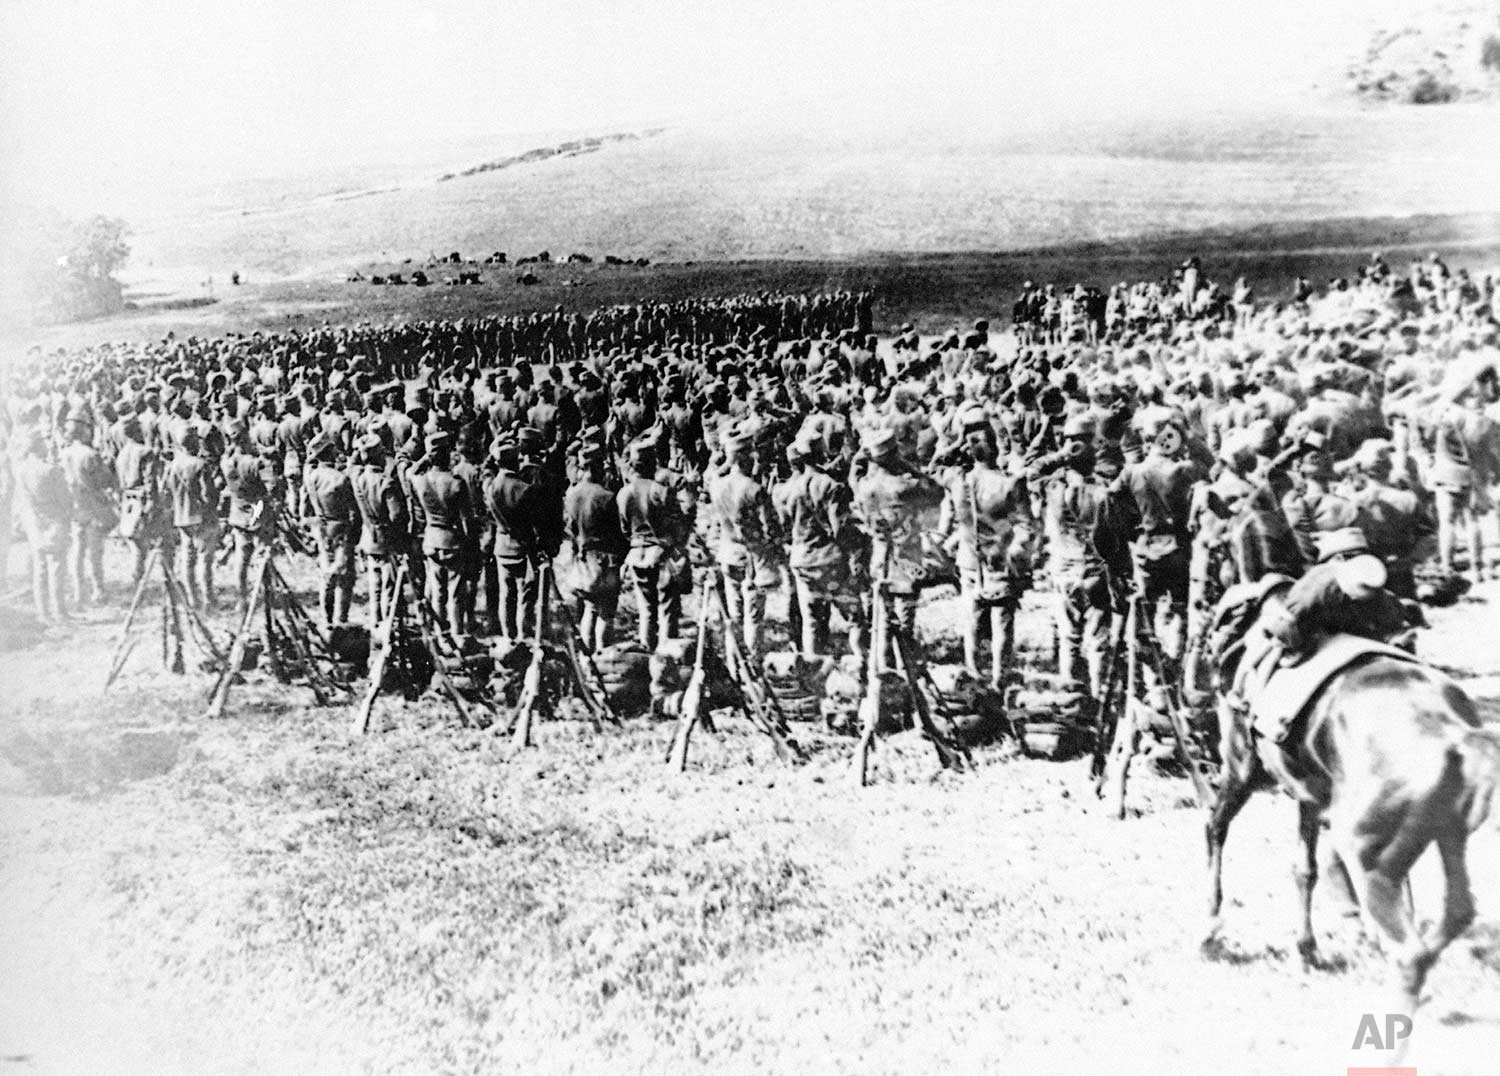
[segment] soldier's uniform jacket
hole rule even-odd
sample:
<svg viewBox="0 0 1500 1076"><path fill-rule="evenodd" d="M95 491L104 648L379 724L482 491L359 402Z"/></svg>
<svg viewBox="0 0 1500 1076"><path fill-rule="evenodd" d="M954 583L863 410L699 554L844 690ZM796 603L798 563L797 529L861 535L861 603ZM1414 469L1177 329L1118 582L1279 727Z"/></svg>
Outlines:
<svg viewBox="0 0 1500 1076"><path fill-rule="evenodd" d="M684 537L684 521L673 492L665 485L653 479L634 477L615 496L621 523L626 532L631 547L626 562L634 567L649 568L659 564L667 551L679 545Z"/></svg>
<svg viewBox="0 0 1500 1076"><path fill-rule="evenodd" d="M230 451L220 463L229 497L229 510L227 521L233 527L244 530L264 530L274 525L274 514L268 505L276 484L275 470L270 461L260 455L239 451Z"/></svg>
<svg viewBox="0 0 1500 1076"><path fill-rule="evenodd" d="M384 556L403 551L410 534L406 502L396 477L382 468L366 464L356 467L351 476L351 486L362 522L359 550L367 555Z"/></svg>
<svg viewBox="0 0 1500 1076"><path fill-rule="evenodd" d="M1107 498L1107 487L1101 482L1070 470L1047 487L1043 504L1043 519L1051 571L1058 576L1102 577L1105 565L1093 545L1093 535Z"/></svg>
<svg viewBox="0 0 1500 1076"><path fill-rule="evenodd" d="M1305 563L1314 564L1318 559L1316 535L1359 525L1359 509L1353 501L1339 493L1319 488L1289 491L1282 500L1283 513L1296 538L1301 556Z"/></svg>
<svg viewBox="0 0 1500 1076"><path fill-rule="evenodd" d="M494 554L499 559L509 561L529 560L537 555L539 544L536 528L540 515L540 491L509 468L502 468L485 487L485 505L494 523Z"/></svg>
<svg viewBox="0 0 1500 1076"><path fill-rule="evenodd" d="M1025 478L988 468L976 468L956 474L949 482L947 491L951 522L958 536L957 563L960 570L1018 574L1025 574L1026 566L1012 563L1015 539L1029 537L1033 525Z"/></svg>
<svg viewBox="0 0 1500 1076"><path fill-rule="evenodd" d="M463 550L467 537L467 528L471 515L467 486L449 469L432 469L411 476L411 485L424 522L422 541L423 554L441 559Z"/></svg>
<svg viewBox="0 0 1500 1076"><path fill-rule="evenodd" d="M1193 486L1200 475L1199 467L1186 459L1171 459L1152 455L1127 470L1127 485L1135 496L1141 519L1141 532L1147 536L1170 535L1186 540Z"/></svg>
<svg viewBox="0 0 1500 1076"><path fill-rule="evenodd" d="M304 481L305 492L317 515L324 539L328 541L352 541L360 516L351 479L346 473L320 460L306 473Z"/></svg>
<svg viewBox="0 0 1500 1076"><path fill-rule="evenodd" d="M521 478L536 490L535 503L537 515L532 524L539 554L548 558L556 557L565 536L563 502L566 490L565 480L559 479L558 470L532 462L523 462L519 472Z"/></svg>
<svg viewBox="0 0 1500 1076"><path fill-rule="evenodd" d="M592 554L623 557L628 549L628 543L621 526L616 494L603 485L588 479L573 484L564 498L564 516L567 535L574 550L581 555Z"/></svg>
<svg viewBox="0 0 1500 1076"><path fill-rule="evenodd" d="M492 553L494 540L494 521L485 509L486 505L485 478L479 466L471 460L461 458L454 461L453 472L467 487L471 515L469 532L476 549L487 556Z"/></svg>
<svg viewBox="0 0 1500 1076"><path fill-rule="evenodd" d="M173 526L180 528L196 527L206 523L217 523L218 490L204 458L179 452L164 470L163 483L171 503Z"/></svg>
<svg viewBox="0 0 1500 1076"><path fill-rule="evenodd" d="M782 540L780 523L765 487L751 477L732 471L709 483L709 498L715 509L719 529L719 560L725 566L742 566L753 557L775 557Z"/></svg>
<svg viewBox="0 0 1500 1076"><path fill-rule="evenodd" d="M120 536L133 540L149 537L162 523L164 515L157 502L158 482L156 453L140 442L127 439L115 458L115 478L120 490Z"/></svg>
<svg viewBox="0 0 1500 1076"><path fill-rule="evenodd" d="M59 461L73 499L75 521L90 523L104 530L111 530L119 519L109 495L115 484L115 475L95 448L74 441L59 452Z"/></svg>
<svg viewBox="0 0 1500 1076"><path fill-rule="evenodd" d="M891 472L881 467L872 467L856 485L854 503L871 536L872 571L878 578L883 574L894 592L911 592L921 575L924 556L923 537L935 533L943 492L937 483L920 472L906 471Z"/></svg>
<svg viewBox="0 0 1500 1076"><path fill-rule="evenodd" d="M772 499L790 537L789 564L792 568L819 568L843 563L846 555L839 540L846 535L850 522L849 493L846 487L821 472L809 469L792 477L775 488Z"/></svg>
<svg viewBox="0 0 1500 1076"><path fill-rule="evenodd" d="M73 504L64 473L60 467L36 456L29 455L15 464L16 507L23 529L34 552L60 554L66 551L69 541L69 532L73 514Z"/></svg>

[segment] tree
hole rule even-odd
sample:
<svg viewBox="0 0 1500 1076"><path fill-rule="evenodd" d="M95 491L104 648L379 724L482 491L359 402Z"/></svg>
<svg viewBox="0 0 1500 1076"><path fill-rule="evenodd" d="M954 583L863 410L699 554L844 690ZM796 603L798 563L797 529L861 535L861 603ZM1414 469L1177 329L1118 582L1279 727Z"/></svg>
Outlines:
<svg viewBox="0 0 1500 1076"><path fill-rule="evenodd" d="M99 216L77 221L50 210L23 209L14 214L14 226L0 260L9 270L0 276L0 320L19 323L52 322L104 316L124 309L123 288L116 275L128 259L127 226L121 219Z"/></svg>
<svg viewBox="0 0 1500 1076"><path fill-rule="evenodd" d="M85 221L73 223L67 251L58 259L59 277L57 295L63 316L74 319L98 316L117 312L123 308L123 288L114 275L123 266L129 254L129 247L125 241L128 230L124 220L97 215Z"/></svg>

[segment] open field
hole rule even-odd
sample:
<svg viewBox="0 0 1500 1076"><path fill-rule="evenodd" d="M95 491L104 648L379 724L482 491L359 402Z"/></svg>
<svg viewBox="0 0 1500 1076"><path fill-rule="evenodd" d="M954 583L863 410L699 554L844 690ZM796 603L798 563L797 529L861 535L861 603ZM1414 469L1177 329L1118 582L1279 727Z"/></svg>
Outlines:
<svg viewBox="0 0 1500 1076"><path fill-rule="evenodd" d="M108 699L97 695L119 611L0 658L0 962L0 1073L391 1073L601 1070L646 1073L795 1071L881 1073L932 1071L1324 1073L1346 1063L1360 1013L1386 1010L1385 964L1325 899L1317 907L1321 936L1339 971L1304 975L1293 954L1295 817L1289 801L1266 794L1248 807L1229 842L1227 960L1206 963L1196 950L1204 903L1201 822L1187 782L1136 768L1127 821L1107 819L1090 793L1086 763L1021 760L1006 746L980 750L977 773L941 776L929 750L907 733L881 745L873 788L850 787L850 741L816 738L813 761L795 770L776 764L765 740L739 721L697 738L686 775L663 766L670 730L644 722L604 735L570 722L539 725L536 749L517 756L503 737L458 729L439 704L382 705L378 735L350 740L344 710L310 708L307 693L251 678L221 723L202 722L199 679L161 673L151 632ZM1471 845L1480 920L1438 965L1418 1019L1414 1060L1423 1074L1492 1076L1500 1039L1500 829L1492 819ZM1492 646L1496 584L1436 615L1423 652L1464 672L1491 715L1500 715L1500 654ZM1436 869L1418 869L1418 909L1434 909ZM940 599L923 608L922 630L941 628L953 603Z"/></svg>
<svg viewBox="0 0 1500 1076"><path fill-rule="evenodd" d="M1350 273L1375 250L1384 251L1394 264L1438 250L1452 266L1487 270L1500 263L1500 212L1462 215L1334 219L1315 223L1284 222L1237 230L1218 230L991 253L912 254L836 259L705 261L654 263L646 268L555 264L528 267L539 279L534 287L514 283L522 267L484 266L482 286L389 287L324 277L217 288L219 302L187 308L148 294L136 297L141 309L115 318L50 328L13 337L12 345L70 346L110 340L154 340L171 331L181 335L283 330L316 325L511 314L555 307L583 310L650 297L660 300L772 290L804 291L869 287L877 291L876 328L884 333L909 320L924 332L939 332L982 315L1008 322L1010 303L1024 280L1108 283L1165 276L1188 255L1200 254L1211 277L1228 282L1243 273L1261 297L1286 294L1297 275L1319 282ZM366 274L417 269L422 264L379 261L356 266ZM457 266L427 270L437 281L456 276Z"/></svg>

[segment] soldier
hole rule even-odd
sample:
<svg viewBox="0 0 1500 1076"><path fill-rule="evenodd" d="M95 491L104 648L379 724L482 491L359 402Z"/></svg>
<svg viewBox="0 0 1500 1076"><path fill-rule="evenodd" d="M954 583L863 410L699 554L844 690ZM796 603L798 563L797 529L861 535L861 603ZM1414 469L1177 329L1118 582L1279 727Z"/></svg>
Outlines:
<svg viewBox="0 0 1500 1076"><path fill-rule="evenodd" d="M934 530L944 493L934 480L907 464L898 454L895 430L880 428L871 431L857 468L863 463L864 472L854 481L854 505L871 539L870 573L884 594L893 598L896 627L911 638L915 628L917 586L921 576L924 556L923 538ZM885 661L885 655L875 655L876 661Z"/></svg>
<svg viewBox="0 0 1500 1076"><path fill-rule="evenodd" d="M348 623L354 583L354 553L359 535L360 513L350 476L335 466L336 450L333 440L319 434L306 443L306 450L309 466L303 476L305 495L317 523L316 529L319 567L322 578L321 603L326 623L331 626Z"/></svg>
<svg viewBox="0 0 1500 1076"><path fill-rule="evenodd" d="M498 631L502 638L512 640L524 638L528 606L535 603L533 565L537 556L536 525L539 513L538 491L519 475L519 456L514 442L507 438L496 442L491 454L498 469L485 488L485 504L493 524L494 548L498 585Z"/></svg>
<svg viewBox="0 0 1500 1076"><path fill-rule="evenodd" d="M1155 633L1162 643L1162 652L1169 660L1180 660L1185 643L1184 632L1190 585L1190 539L1191 498L1194 485L1203 476L1197 465L1184 457L1185 437L1179 420L1164 421L1152 438L1148 457L1126 470L1123 479L1134 498L1140 519L1139 530L1132 549L1139 598L1143 603L1140 626Z"/></svg>
<svg viewBox="0 0 1500 1076"><path fill-rule="evenodd" d="M277 520L276 499L279 492L278 471L273 462L274 445L265 446L261 452L254 451L248 434L237 429L234 441L220 463L229 500L228 523L233 534L239 599L242 603L250 600L250 564L257 548L268 547L275 534Z"/></svg>
<svg viewBox="0 0 1500 1076"><path fill-rule="evenodd" d="M1107 642L1115 611L1109 584L1109 568L1093 541L1108 495L1108 485L1117 476L1122 459L1117 448L1109 444L1070 455L1059 477L1047 485L1044 501L1044 522L1049 558L1048 575L1061 594L1064 618L1061 669L1075 681L1088 684L1092 694L1097 698L1104 681Z"/></svg>
<svg viewBox="0 0 1500 1076"><path fill-rule="evenodd" d="M1031 584L1031 544L1034 527L1025 477L1001 471L995 433L981 411L971 411L964 425L965 446L974 465L966 472L958 471L948 483L937 533L951 536L960 575L960 590L967 603L964 631L965 666L972 676L980 677L978 645L980 623L987 611L992 636L988 680L997 686L1006 683L1013 666L1015 616L1021 597Z"/></svg>
<svg viewBox="0 0 1500 1076"><path fill-rule="evenodd" d="M1382 438L1365 441L1354 456L1337 466L1349 476L1348 498L1355 508L1360 527L1368 540L1371 554L1382 560L1386 573L1386 588L1399 599L1416 600L1415 564L1433 552L1436 527L1431 510L1420 495L1393 483L1393 446Z"/></svg>
<svg viewBox="0 0 1500 1076"><path fill-rule="evenodd" d="M716 554L723 581L729 616L741 632L742 650L749 662L758 662L767 591L780 583L779 561L782 540L780 524L766 488L752 476L755 459L752 444L741 437L727 436L720 443L728 462L729 473L709 483L709 498L718 522L718 546Z"/></svg>
<svg viewBox="0 0 1500 1076"><path fill-rule="evenodd" d="M557 446L548 441L536 427L526 426L517 431L518 476L535 490L533 529L535 540L531 556L531 601L523 611L524 622L530 631L530 621L540 612L545 622L551 587L539 591L542 569L556 558L564 538L563 504L567 483L562 471L562 458Z"/></svg>
<svg viewBox="0 0 1500 1076"><path fill-rule="evenodd" d="M73 515L72 497L62 468L47 459L46 437L39 432L26 434L23 457L16 466L16 509L31 554L33 599L38 618L44 621L66 622L69 618L64 596L63 559L67 551Z"/></svg>
<svg viewBox="0 0 1500 1076"><path fill-rule="evenodd" d="M426 562L425 592L432 611L446 632L455 639L463 630L461 596L462 564L472 516L467 487L452 471L452 435L443 430L429 436L422 471L412 474L410 481L414 497L412 507L423 523L421 550Z"/></svg>
<svg viewBox="0 0 1500 1076"><path fill-rule="evenodd" d="M653 651L661 637L675 635L675 576L678 565L686 561L684 546L690 530L671 489L653 477L656 471L655 449L637 441L627 452L630 478L616 496L617 509L630 544L625 565L637 594L638 632L640 643Z"/></svg>
<svg viewBox="0 0 1500 1076"><path fill-rule="evenodd" d="M160 463L155 453L147 447L139 420L132 413L121 420L120 429L123 443L115 459L116 484L120 491L119 533L134 545L135 552L132 575L132 585L138 584L144 572L149 551L164 535L164 516L160 499Z"/></svg>
<svg viewBox="0 0 1500 1076"><path fill-rule="evenodd" d="M218 515L219 490L213 474L202 454L202 441L197 431L190 428L179 432L177 446L163 476L163 485L170 500L173 525L179 535L183 555L182 578L187 589L189 601L198 609L211 609L215 606L214 561L220 535L220 523Z"/></svg>
<svg viewBox="0 0 1500 1076"><path fill-rule="evenodd" d="M793 475L773 490L772 498L789 541L789 568L796 604L801 611L799 641L803 655L810 660L827 651L831 606L837 606L849 627L850 652L865 658L867 622L859 594L850 588L850 550L864 551L865 541L852 522L849 488L817 469L818 452L817 443L799 438L785 450Z"/></svg>
<svg viewBox="0 0 1500 1076"><path fill-rule="evenodd" d="M1469 575L1475 584L1483 579L1482 515L1489 507L1485 485L1494 478L1490 473L1494 466L1488 459L1489 442L1493 437L1494 422L1485 415L1477 386L1471 386L1456 394L1454 401L1443 408L1435 424L1433 460L1429 483L1434 492L1437 512L1439 564L1445 573L1453 573L1459 533L1463 530L1468 548Z"/></svg>
<svg viewBox="0 0 1500 1076"><path fill-rule="evenodd" d="M605 486L605 455L602 445L589 445L581 458L579 479L568 490L564 504L565 525L573 556L573 571L569 586L578 604L578 619L585 646L595 652L609 645L611 630L622 586L621 569L628 545L621 527L615 491Z"/></svg>
<svg viewBox="0 0 1500 1076"><path fill-rule="evenodd" d="M73 501L73 545L71 570L75 603L80 608L90 603L90 598L86 593L85 574L92 576L92 603L103 604L106 592L103 564L104 538L117 525L118 517L111 496L115 483L114 473L91 443L93 430L86 414L76 412L69 415L66 426L69 442L59 454L59 462L65 475Z"/></svg>
<svg viewBox="0 0 1500 1076"><path fill-rule="evenodd" d="M473 511L471 544L466 557L463 584L463 606L471 628L478 623L478 598L482 589L485 599L487 634L495 635L498 631L499 585L494 550L495 533L493 519L486 510L486 477L482 469L484 446L487 440L483 432L484 426L469 425L464 428L458 439L459 456L454 465L454 472L466 485Z"/></svg>
<svg viewBox="0 0 1500 1076"><path fill-rule="evenodd" d="M365 559L372 631L383 622L389 601L394 600L393 589L396 563L406 554L409 530L407 505L398 480L386 467L386 445L378 434L366 433L355 443L355 465L351 478L351 485L361 518L359 552Z"/></svg>

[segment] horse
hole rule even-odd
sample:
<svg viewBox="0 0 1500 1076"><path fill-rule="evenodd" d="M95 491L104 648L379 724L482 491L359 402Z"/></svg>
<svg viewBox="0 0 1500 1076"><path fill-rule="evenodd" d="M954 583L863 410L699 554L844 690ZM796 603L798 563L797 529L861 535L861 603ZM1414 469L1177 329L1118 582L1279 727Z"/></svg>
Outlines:
<svg viewBox="0 0 1500 1076"><path fill-rule="evenodd" d="M1358 657L1326 680L1313 696L1288 742L1279 746L1252 733L1242 707L1233 706L1226 691L1236 660L1222 661L1218 676L1222 764L1219 787L1206 827L1210 880L1210 927L1202 949L1208 955L1220 944L1223 849L1231 823L1255 789L1274 781L1296 798L1301 852L1294 872L1300 903L1299 953L1305 967L1321 966L1311 919L1312 894L1317 880L1317 849L1323 825L1350 878L1354 894L1394 960L1404 997L1415 1007L1427 975L1446 946L1467 929L1476 915L1466 864L1467 836L1486 820L1500 777L1500 733L1483 727L1474 702L1455 682L1424 663L1377 653ZM1435 843L1444 869L1444 913L1434 932L1419 931L1402 887L1421 853Z"/></svg>

